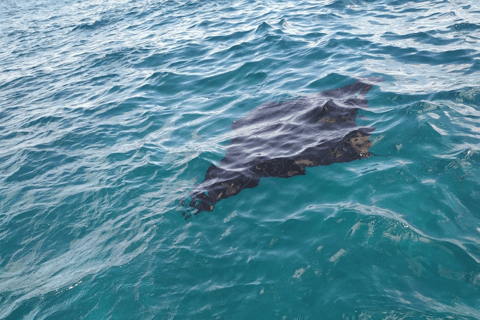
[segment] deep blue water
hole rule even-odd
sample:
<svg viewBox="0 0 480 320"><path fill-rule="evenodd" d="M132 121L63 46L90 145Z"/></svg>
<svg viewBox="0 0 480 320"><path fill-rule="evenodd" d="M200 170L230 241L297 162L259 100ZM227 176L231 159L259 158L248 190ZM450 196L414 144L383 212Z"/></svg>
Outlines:
<svg viewBox="0 0 480 320"><path fill-rule="evenodd" d="M480 319L480 2L469 0L188 1L0 0L0 319ZM357 78L382 77L382 81L367 94L369 109L360 111L359 124L377 128L370 138L377 157L307 169L306 176L262 179L259 186L218 202L215 209L184 221L180 202L202 181L209 166L222 160L231 137L230 124L264 102L294 99L353 83Z"/></svg>

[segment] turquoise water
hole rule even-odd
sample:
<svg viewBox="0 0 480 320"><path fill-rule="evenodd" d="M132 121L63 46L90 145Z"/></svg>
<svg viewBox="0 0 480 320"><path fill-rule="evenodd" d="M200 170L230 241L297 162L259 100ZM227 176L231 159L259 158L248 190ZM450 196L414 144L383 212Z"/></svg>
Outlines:
<svg viewBox="0 0 480 320"><path fill-rule="evenodd" d="M2 1L0 8L0 319L480 319L480 3L465 0L411 1L384 0L266 1L70 1ZM288 100L347 85L362 77L382 77L384 81L367 93L369 109L360 112L359 125L374 126L372 153L389 156L308 168L306 176L262 179L259 186L218 202L214 210L184 221L180 202L204 179L207 168L221 160L232 136L230 124L264 102Z"/></svg>

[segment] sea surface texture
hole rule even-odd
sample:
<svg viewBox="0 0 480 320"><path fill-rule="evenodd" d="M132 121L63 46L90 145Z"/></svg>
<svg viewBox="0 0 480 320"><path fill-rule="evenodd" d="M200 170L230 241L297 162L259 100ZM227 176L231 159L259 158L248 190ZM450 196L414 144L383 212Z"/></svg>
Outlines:
<svg viewBox="0 0 480 320"><path fill-rule="evenodd" d="M436 319L480 319L480 2L471 0L177 1L122 0L0 1L0 319ZM306 175L288 178L262 178L258 186L218 202L213 210L184 219L185 202L212 164L219 165L232 138L232 123L263 103L289 101L355 83L357 79L382 78L367 94L369 108L358 112L357 125L376 127L370 138L375 156L350 162L306 168Z"/></svg>

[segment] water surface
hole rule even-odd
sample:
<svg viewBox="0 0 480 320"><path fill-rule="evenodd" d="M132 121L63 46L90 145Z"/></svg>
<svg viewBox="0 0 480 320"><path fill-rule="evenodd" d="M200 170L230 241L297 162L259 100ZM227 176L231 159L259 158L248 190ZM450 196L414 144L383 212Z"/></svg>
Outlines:
<svg viewBox="0 0 480 320"><path fill-rule="evenodd" d="M0 263L0 319L480 319L480 309L480 4L468 0L397 1L393 0L269 1L56 1L46 0L19 2L2 0L0 4ZM361 111L358 125L374 126L372 153L388 156L307 169L305 177L262 179L259 186L218 202L213 212L203 212L193 219L183 221L181 202L203 178L208 167L221 161L231 137L230 124L264 102L294 99L350 84L363 77L382 77L384 81L367 93L370 109Z"/></svg>

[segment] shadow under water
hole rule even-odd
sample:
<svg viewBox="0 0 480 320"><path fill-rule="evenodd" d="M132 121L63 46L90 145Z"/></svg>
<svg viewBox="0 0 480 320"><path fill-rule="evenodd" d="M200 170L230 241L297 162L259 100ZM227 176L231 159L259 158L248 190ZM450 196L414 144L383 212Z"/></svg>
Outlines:
<svg viewBox="0 0 480 320"><path fill-rule="evenodd" d="M204 181L194 188L189 206L193 209L188 213L184 212L185 220L203 211L212 211L217 201L236 195L246 188L253 188L258 185L260 178L269 177L287 178L305 174L305 167L323 166L371 157L369 150L372 144L368 139L374 127L358 127L356 123L357 111L368 107L366 95L375 83L382 79L360 79L356 83L340 88L326 91L296 100L277 103L270 102L262 105L251 111L247 116L232 123L231 127L235 132L234 137L228 146L225 157L219 162L219 166L211 165L207 171Z"/></svg>

